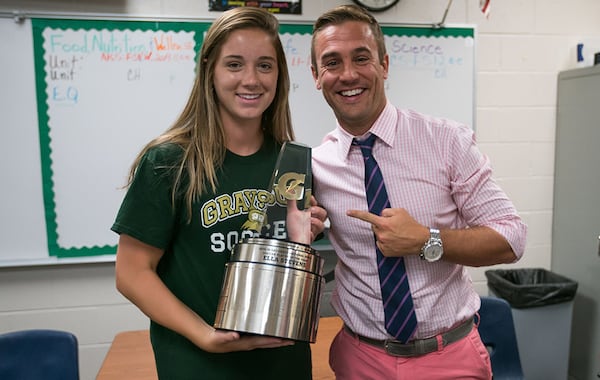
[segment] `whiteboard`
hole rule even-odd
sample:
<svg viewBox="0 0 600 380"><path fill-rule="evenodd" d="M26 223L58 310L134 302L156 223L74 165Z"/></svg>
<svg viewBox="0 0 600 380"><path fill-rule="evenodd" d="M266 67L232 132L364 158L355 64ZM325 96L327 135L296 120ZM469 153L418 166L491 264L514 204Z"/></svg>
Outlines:
<svg viewBox="0 0 600 380"><path fill-rule="evenodd" d="M6 68L0 71L2 99L0 104L5 136L0 141L0 164L7 186L2 186L0 226L0 266L112 260L116 251L117 235L109 231L124 194L123 185L134 157L144 144L167 128L182 109L193 84L196 54L209 23L36 19L17 23L10 19L0 19L0 33L12 36L0 51L0 58ZM453 27L438 29L385 26L386 43L390 57L390 73L386 85L387 96L394 104L473 125L474 105L474 29L470 27ZM334 116L314 84L310 69L310 24L282 24L281 38L287 57L291 80L290 105L297 140L311 146L317 145L325 134L336 126Z"/></svg>

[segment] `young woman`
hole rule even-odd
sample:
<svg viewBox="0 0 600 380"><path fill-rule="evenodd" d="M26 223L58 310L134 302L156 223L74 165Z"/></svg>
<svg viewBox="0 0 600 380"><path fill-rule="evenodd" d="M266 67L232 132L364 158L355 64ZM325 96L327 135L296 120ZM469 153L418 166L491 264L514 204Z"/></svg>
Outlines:
<svg viewBox="0 0 600 380"><path fill-rule="evenodd" d="M223 13L208 30L199 55L198 71L191 95L180 117L167 131L152 141L140 152L131 169L128 190L112 229L120 235L116 263L116 282L118 290L136 305L151 319L150 333L160 379L311 379L311 358L309 344L268 337L242 335L238 333L215 330L213 325L229 251L236 242L257 232L244 229L252 215L262 210L272 200L269 183L281 144L293 138L288 101L289 79L286 61L279 37L277 19L266 11L252 7L240 7ZM322 231L326 212L313 201L310 209L312 237Z"/></svg>

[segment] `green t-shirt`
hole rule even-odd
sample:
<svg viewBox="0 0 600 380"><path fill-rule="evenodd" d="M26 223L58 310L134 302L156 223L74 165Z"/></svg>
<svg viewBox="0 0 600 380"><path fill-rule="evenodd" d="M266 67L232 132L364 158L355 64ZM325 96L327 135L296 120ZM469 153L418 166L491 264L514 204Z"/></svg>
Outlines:
<svg viewBox="0 0 600 380"><path fill-rule="evenodd" d="M177 197L174 208L171 200L174 172L183 151L179 147L169 144L154 148L144 156L121 206L112 230L120 234L127 234L145 243L166 250L157 267L157 273L169 289L184 303L210 324L214 322L226 264L232 247L242 238L252 236L255 232L245 229L252 225L247 214L265 208L265 202L274 201L268 190L280 146L273 141L265 139L262 148L253 155L242 157L227 151L224 163L218 174L218 188L216 194L210 191L193 203L191 223L187 223L188 215L182 197ZM301 341L287 347L220 354L205 352L180 335L156 323L151 321L151 339L160 378L169 380L190 379L311 379L310 345ZM282 221L268 221L274 225Z"/></svg>

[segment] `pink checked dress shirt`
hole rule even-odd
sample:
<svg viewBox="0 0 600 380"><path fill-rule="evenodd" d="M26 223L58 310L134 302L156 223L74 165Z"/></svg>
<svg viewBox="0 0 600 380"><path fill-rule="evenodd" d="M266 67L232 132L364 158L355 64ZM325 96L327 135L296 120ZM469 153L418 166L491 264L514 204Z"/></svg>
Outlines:
<svg viewBox="0 0 600 380"><path fill-rule="evenodd" d="M389 103L369 132L379 137L372 152L381 168L392 208L404 208L421 224L442 229L447 228L459 229L469 226L488 226L505 237L519 259L525 250L526 228L508 197L493 180L489 160L476 148L473 131L469 127L449 120L435 118L411 111L398 109ZM338 125L312 153L313 192L319 203L327 210L331 225L329 236L338 257L338 264L335 271L336 286L332 296L332 306L344 321L355 333L375 339L387 339L372 230L368 223L346 216L347 209L368 210L364 185L364 166L360 148L350 145L353 138ZM446 331L458 323L474 315L479 308L479 298L465 267L442 260L434 263L427 262L414 255L405 258L407 271L418 322L417 339L427 338Z"/></svg>

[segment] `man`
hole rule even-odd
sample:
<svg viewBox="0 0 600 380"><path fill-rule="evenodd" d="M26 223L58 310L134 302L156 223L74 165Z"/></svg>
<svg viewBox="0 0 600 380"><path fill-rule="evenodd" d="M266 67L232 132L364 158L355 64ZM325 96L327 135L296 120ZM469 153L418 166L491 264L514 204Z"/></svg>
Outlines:
<svg viewBox="0 0 600 380"><path fill-rule="evenodd" d="M380 26L372 16L359 6L343 5L326 12L315 23L312 42L312 70L316 85L336 115L338 125L313 152L314 193L327 210L331 223L329 236L338 256L332 305L345 323L332 344L330 363L338 379L491 379L489 356L475 327L480 300L472 285L465 266L484 266L518 261L524 252L526 228L506 195L492 179L490 162L475 146L472 130L465 125L397 108L387 101L383 84L388 76L389 59ZM387 313L393 303L395 309Z"/></svg>

